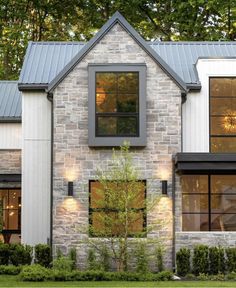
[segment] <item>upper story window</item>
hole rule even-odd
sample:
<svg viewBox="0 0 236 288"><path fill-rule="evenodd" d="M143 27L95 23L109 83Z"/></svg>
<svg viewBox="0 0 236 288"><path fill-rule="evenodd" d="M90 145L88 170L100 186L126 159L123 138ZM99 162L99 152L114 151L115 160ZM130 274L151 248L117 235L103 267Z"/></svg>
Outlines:
<svg viewBox="0 0 236 288"><path fill-rule="evenodd" d="M210 151L218 153L235 153L236 151L236 78L210 78Z"/></svg>
<svg viewBox="0 0 236 288"><path fill-rule="evenodd" d="M121 146L125 140L129 142L131 146L146 146L146 68L145 64L129 65L131 64L105 64L89 64L89 113L88 117L89 127L89 146Z"/></svg>
<svg viewBox="0 0 236 288"><path fill-rule="evenodd" d="M129 136L133 137L139 135L139 123L138 119L139 115L139 76L138 72L97 72L96 75L96 136Z"/></svg>

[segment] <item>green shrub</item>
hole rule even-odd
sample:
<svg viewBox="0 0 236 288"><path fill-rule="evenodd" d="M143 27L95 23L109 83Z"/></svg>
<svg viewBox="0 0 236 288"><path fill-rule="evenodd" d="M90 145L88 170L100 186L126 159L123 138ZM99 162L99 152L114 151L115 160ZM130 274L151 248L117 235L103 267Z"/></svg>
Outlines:
<svg viewBox="0 0 236 288"><path fill-rule="evenodd" d="M236 279L236 272L231 272L227 274L226 277L227 280L230 280L233 281L231 280L235 281Z"/></svg>
<svg viewBox="0 0 236 288"><path fill-rule="evenodd" d="M108 248L104 245L105 246L101 247L100 254L100 265L99 265L102 269L104 271L109 271L110 267L110 256Z"/></svg>
<svg viewBox="0 0 236 288"><path fill-rule="evenodd" d="M224 273L225 271L225 262L224 253L224 249L220 247L210 247L209 250L209 273L215 275L219 273Z"/></svg>
<svg viewBox="0 0 236 288"><path fill-rule="evenodd" d="M61 256L60 258L53 260L53 269L55 270L67 272L71 272L73 267L73 261L67 257Z"/></svg>
<svg viewBox="0 0 236 288"><path fill-rule="evenodd" d="M95 255L95 250L91 248L91 250L90 248L88 252L87 265L87 269L90 271L94 271L101 270L101 268L97 260L96 253Z"/></svg>
<svg viewBox="0 0 236 288"><path fill-rule="evenodd" d="M52 276L50 275L52 274L50 270L38 264L34 264L34 265L27 266L23 267L23 268L19 276L22 281L43 281L51 279Z"/></svg>
<svg viewBox="0 0 236 288"><path fill-rule="evenodd" d="M223 273L219 273L215 275L210 275L210 280L213 281L224 281L225 279L225 275Z"/></svg>
<svg viewBox="0 0 236 288"><path fill-rule="evenodd" d="M156 256L156 265L159 272L163 271L164 269L163 259L163 255L164 251L162 247L158 247L155 252Z"/></svg>
<svg viewBox="0 0 236 288"><path fill-rule="evenodd" d="M173 280L173 273L169 271L162 271L156 274L152 274L152 277L150 281L168 281Z"/></svg>
<svg viewBox="0 0 236 288"><path fill-rule="evenodd" d="M51 262L52 262L51 249L49 245L43 244L39 244L35 246L35 263L38 264L39 264L45 267L49 267Z"/></svg>
<svg viewBox="0 0 236 288"><path fill-rule="evenodd" d="M185 276L185 275L190 273L190 249L186 248L181 248L176 254L176 260L177 270L177 274L180 276Z"/></svg>
<svg viewBox="0 0 236 288"><path fill-rule="evenodd" d="M225 248L226 257L226 261L227 269L229 272L233 272L236 271L236 248L227 248L226 250Z"/></svg>
<svg viewBox="0 0 236 288"><path fill-rule="evenodd" d="M197 275L197 280L202 281L209 281L210 279L209 275L205 273L199 273L198 277Z"/></svg>
<svg viewBox="0 0 236 288"><path fill-rule="evenodd" d="M141 273L146 274L148 271L148 256L146 251L147 251L145 243L141 242L139 242L136 247L135 255L136 257L136 271L137 273Z"/></svg>
<svg viewBox="0 0 236 288"><path fill-rule="evenodd" d="M191 280L189 281L196 280L196 276L194 274L190 273L188 273L187 275L186 273L185 280Z"/></svg>
<svg viewBox="0 0 236 288"><path fill-rule="evenodd" d="M17 244L10 244L9 247L10 248L9 255L9 259L10 263L16 266L23 265L30 265L32 261L32 254L33 250L31 246L27 245Z"/></svg>
<svg viewBox="0 0 236 288"><path fill-rule="evenodd" d="M0 274L11 275L17 275L21 272L22 268L22 266L5 265L0 265Z"/></svg>
<svg viewBox="0 0 236 288"><path fill-rule="evenodd" d="M77 259L76 248L72 248L69 250L69 254L68 256L69 258L72 262L72 270L76 269Z"/></svg>
<svg viewBox="0 0 236 288"><path fill-rule="evenodd" d="M209 263L208 256L208 250L209 252L208 246L204 245L198 245L194 247L193 256L193 271L195 275L200 275L200 273L203 274L208 272Z"/></svg>
<svg viewBox="0 0 236 288"><path fill-rule="evenodd" d="M0 243L0 265L7 265L9 262L9 245L4 243Z"/></svg>

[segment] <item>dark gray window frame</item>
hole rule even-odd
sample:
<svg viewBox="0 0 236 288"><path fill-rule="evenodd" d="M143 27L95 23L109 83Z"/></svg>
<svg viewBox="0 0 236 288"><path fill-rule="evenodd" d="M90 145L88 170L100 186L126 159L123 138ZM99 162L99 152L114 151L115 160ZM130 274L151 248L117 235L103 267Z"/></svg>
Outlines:
<svg viewBox="0 0 236 288"><path fill-rule="evenodd" d="M89 146L94 147L100 147L104 146L109 147L114 146L118 146L123 145L124 141L128 141L131 146L139 146L143 147L146 146L146 64L88 64L88 74L89 78L88 87L88 142ZM102 137L96 136L96 102L95 91L96 87L95 78L96 72L139 72L139 136L135 137Z"/></svg>

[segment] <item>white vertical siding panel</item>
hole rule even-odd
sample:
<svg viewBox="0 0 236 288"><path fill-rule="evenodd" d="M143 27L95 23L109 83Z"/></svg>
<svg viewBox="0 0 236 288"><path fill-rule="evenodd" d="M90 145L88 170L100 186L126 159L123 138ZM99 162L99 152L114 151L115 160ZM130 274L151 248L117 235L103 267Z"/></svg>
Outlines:
<svg viewBox="0 0 236 288"><path fill-rule="evenodd" d="M197 64L197 68L199 77L202 87L201 92L194 92L188 93L187 100L183 105L182 113L183 127L183 152L209 152L209 77L236 77L236 59L199 59Z"/></svg>
<svg viewBox="0 0 236 288"><path fill-rule="evenodd" d="M21 127L21 123L0 123L0 149L21 149L22 145L22 134L21 136L22 131Z"/></svg>
<svg viewBox="0 0 236 288"><path fill-rule="evenodd" d="M46 96L46 93L28 93L30 92L22 94L23 114L22 124L23 132L22 170L22 242L32 245L39 243L47 243L50 236L50 178L51 128L51 105Z"/></svg>

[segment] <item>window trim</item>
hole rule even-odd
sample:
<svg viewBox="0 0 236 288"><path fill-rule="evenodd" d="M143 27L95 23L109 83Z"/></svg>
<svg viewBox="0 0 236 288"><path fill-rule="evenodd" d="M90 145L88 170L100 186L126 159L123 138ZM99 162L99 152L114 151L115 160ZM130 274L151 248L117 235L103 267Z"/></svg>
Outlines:
<svg viewBox="0 0 236 288"><path fill-rule="evenodd" d="M131 146L139 146L143 147L146 146L146 63L130 64L111 64L88 64L88 145L92 147L101 147L105 146L107 147L118 146L122 145L124 141L128 141ZM138 122L139 130L138 136L101 136L96 136L96 72L139 72L139 103Z"/></svg>
<svg viewBox="0 0 236 288"><path fill-rule="evenodd" d="M90 207L91 203L91 183L95 182L99 182L99 180L89 180L89 208L88 206L89 212L89 225L92 225L92 213L95 211L100 211L105 210L102 208L97 208L95 209ZM147 216L146 207L142 208L131 208L141 212L142 210L143 214L143 232L142 232L144 236L141 238L146 238L147 234L146 230L144 230L145 229L147 228ZM146 201L147 193L147 180L141 180L141 179L137 181L139 182L143 182L145 184L144 195ZM89 237L94 238L98 238L101 236L92 235L89 230ZM132 238L137 237L133 234L129 234L128 237L130 238ZM109 238L109 237L110 236L106 237Z"/></svg>

